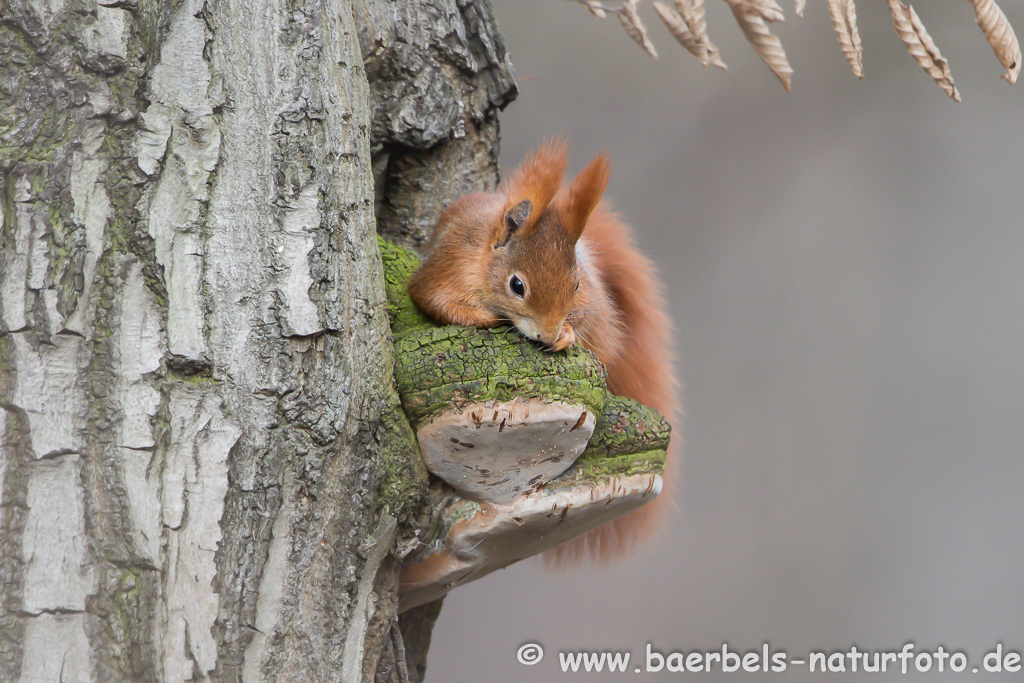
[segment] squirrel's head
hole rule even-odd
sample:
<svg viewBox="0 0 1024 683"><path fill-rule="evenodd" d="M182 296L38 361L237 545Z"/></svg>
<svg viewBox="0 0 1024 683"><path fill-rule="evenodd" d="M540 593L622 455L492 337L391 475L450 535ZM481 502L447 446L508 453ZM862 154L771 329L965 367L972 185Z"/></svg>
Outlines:
<svg viewBox="0 0 1024 683"><path fill-rule="evenodd" d="M566 338L565 323L575 306L583 272L577 259L577 245L590 215L601 199L609 178L609 167L606 157L602 154L581 171L568 188L560 187L565 168L565 147L563 143L549 143L525 161L501 193L504 203L501 219L496 222L487 248L490 253L483 279L487 291L482 293L486 305L495 313L510 320L522 334L551 348L563 348L572 343L573 338Z"/></svg>

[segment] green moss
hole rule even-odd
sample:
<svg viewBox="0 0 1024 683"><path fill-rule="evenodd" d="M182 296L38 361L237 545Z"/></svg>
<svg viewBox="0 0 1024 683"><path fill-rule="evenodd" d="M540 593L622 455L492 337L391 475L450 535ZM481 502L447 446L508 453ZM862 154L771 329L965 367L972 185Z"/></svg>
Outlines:
<svg viewBox="0 0 1024 683"><path fill-rule="evenodd" d="M103 563L99 569L101 582L105 588L96 595L94 609L104 617L99 621L104 634L104 645L111 656L103 660L100 675L101 680L149 680L153 678L149 656L152 652L152 632L148 629L139 629L138 623L148 623L156 607L155 602L160 574L155 570L138 566Z"/></svg>
<svg viewBox="0 0 1024 683"><path fill-rule="evenodd" d="M408 293L408 284L413 273L420 266L420 259L415 253L394 244L378 236L379 248L384 267L386 293L393 337L397 339L406 333L424 327L437 326L416 307Z"/></svg>
<svg viewBox="0 0 1024 683"><path fill-rule="evenodd" d="M70 88L43 90L31 81L43 82L59 76L45 60L53 56L40 51L26 40L26 35L13 26L0 23L0 53L6 58L0 68L6 82L4 88L0 89L0 166L8 168L15 163L34 166L51 162L56 152L71 140L76 128L68 124L68 111L70 107ZM31 127L26 134L23 117L32 117ZM61 33L61 27L56 27L50 35ZM60 42L58 37L53 42Z"/></svg>
<svg viewBox="0 0 1024 683"><path fill-rule="evenodd" d="M458 326L432 326L418 329L415 335L411 331L396 341L396 376L403 406L413 423L417 425L448 408L474 402L537 398L548 401L561 400L584 405L597 414L602 410L606 398L604 366L590 353L576 346L563 353L547 354L533 344L506 330L480 330Z"/></svg>
<svg viewBox="0 0 1024 683"><path fill-rule="evenodd" d="M211 371L207 366L202 371L194 373L189 373L173 368L168 368L166 375L167 380L172 381L178 381L196 388L210 387L216 384L216 380L211 376Z"/></svg>
<svg viewBox="0 0 1024 683"><path fill-rule="evenodd" d="M415 435L405 415L397 403L393 402L382 411L376 426L375 438L379 441L378 461L381 476L378 488L378 504L386 507L400 520L405 520L420 509L429 481L429 477L419 453ZM392 397L397 395L392 387Z"/></svg>
<svg viewBox="0 0 1024 683"><path fill-rule="evenodd" d="M666 450L650 450L630 453L613 457L587 458L581 456L567 471L548 484L554 486L564 483L578 484L584 481L591 481L595 482L613 477L643 474L660 474L664 471L666 460Z"/></svg>
<svg viewBox="0 0 1024 683"><path fill-rule="evenodd" d="M596 424L594 433L581 457L592 459L613 457L625 454L666 450L671 436L671 426L658 412L634 400L619 396L612 395L607 402Z"/></svg>

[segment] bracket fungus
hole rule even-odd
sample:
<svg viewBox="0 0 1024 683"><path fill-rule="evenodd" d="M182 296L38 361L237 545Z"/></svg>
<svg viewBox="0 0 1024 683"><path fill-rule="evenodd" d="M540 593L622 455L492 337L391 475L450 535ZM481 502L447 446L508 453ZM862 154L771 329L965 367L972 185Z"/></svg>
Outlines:
<svg viewBox="0 0 1024 683"><path fill-rule="evenodd" d="M420 261L414 253L381 239L380 243L396 357L395 374L402 406L416 434L425 465L438 479L430 488L430 510L420 524L420 534L403 563L400 610L438 599L455 587L524 558L551 549L649 501L659 494L670 430L668 423L652 409L606 391L605 368L594 355L578 346L552 355L504 327L486 330L434 324L416 308L406 292L408 280Z"/></svg>

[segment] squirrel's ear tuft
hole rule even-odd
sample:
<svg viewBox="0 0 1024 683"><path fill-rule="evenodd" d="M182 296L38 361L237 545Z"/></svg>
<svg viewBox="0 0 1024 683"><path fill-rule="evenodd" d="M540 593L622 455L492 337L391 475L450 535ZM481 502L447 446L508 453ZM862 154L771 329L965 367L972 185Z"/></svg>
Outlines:
<svg viewBox="0 0 1024 683"><path fill-rule="evenodd" d="M507 210L504 215L503 224L503 229L494 247L502 246L507 243L510 238L525 225L532 215L532 202L528 199L524 199Z"/></svg>
<svg viewBox="0 0 1024 683"><path fill-rule="evenodd" d="M511 234L508 218L526 203L526 216L516 224L515 230L524 233L529 232L559 190L565 172L567 151L564 141L553 140L544 144L526 159L507 182L503 184L502 189L508 197L508 207L505 214L505 220L496 242L505 242Z"/></svg>
<svg viewBox="0 0 1024 683"><path fill-rule="evenodd" d="M577 175L567 192L562 206L566 229L574 240L578 240L582 233L591 214L596 207L604 193L610 176L610 164L606 154L602 153Z"/></svg>

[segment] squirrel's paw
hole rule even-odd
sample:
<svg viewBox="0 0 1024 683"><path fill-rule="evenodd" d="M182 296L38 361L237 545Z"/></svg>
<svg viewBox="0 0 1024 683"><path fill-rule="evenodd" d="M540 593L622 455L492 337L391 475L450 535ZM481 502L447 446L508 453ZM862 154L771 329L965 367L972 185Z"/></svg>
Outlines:
<svg viewBox="0 0 1024 683"><path fill-rule="evenodd" d="M553 347L553 351L562 351L575 343L576 339L574 329L570 323L566 322L563 327L559 336Z"/></svg>

